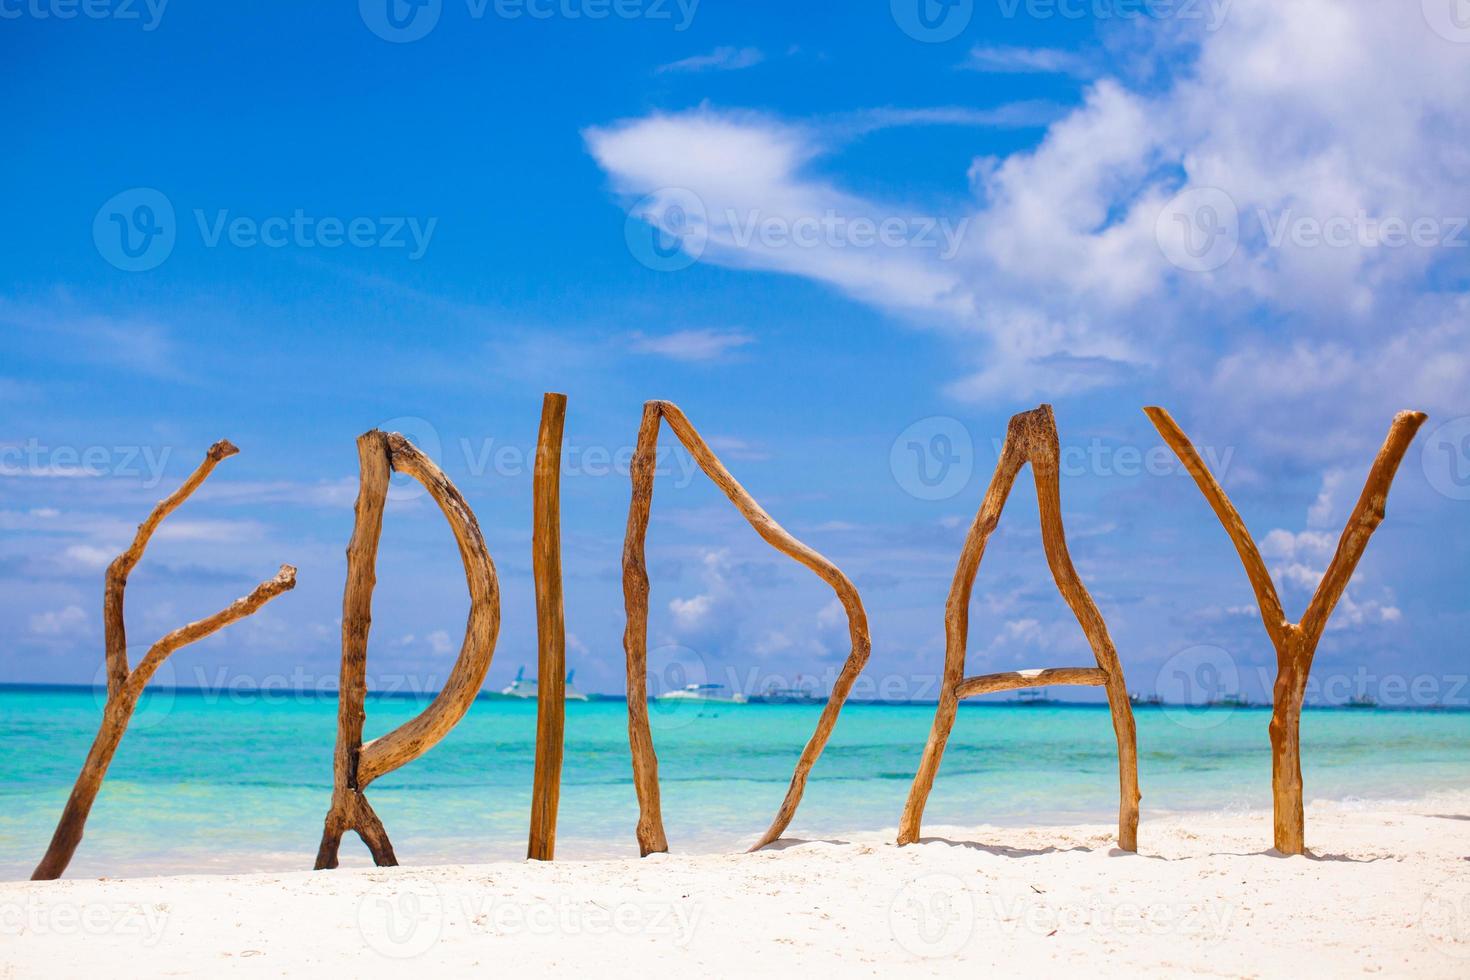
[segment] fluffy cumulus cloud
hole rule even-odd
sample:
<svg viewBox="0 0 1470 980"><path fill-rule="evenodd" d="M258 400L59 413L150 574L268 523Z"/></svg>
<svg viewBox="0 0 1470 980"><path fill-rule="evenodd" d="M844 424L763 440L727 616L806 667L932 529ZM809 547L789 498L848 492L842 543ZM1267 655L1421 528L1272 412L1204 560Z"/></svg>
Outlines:
<svg viewBox="0 0 1470 980"><path fill-rule="evenodd" d="M586 131L589 150L633 208L656 226L670 203L694 203L694 238L703 262L807 277L922 326L949 332L968 361L949 389L959 399L1006 402L1134 383L1170 385L1179 403L1205 405L1235 433L1261 434L1261 418L1286 411L1323 430L1309 462L1323 464L1364 448L1367 438L1341 434L1381 428L1387 413L1410 404L1433 412L1452 404L1470 379L1465 263L1470 254L1470 187L1462 178L1470 167L1470 56L1428 25L1415 3L1237 0L1216 30L1175 30L1152 39L1165 81L1100 77L1086 85L1080 104L1049 126L1035 147L1001 158L977 157L968 169L974 203L944 215L849 190L815 163L851 133L710 106L625 120ZM986 49L975 67L1065 70L1074 65L1010 49Z"/></svg>

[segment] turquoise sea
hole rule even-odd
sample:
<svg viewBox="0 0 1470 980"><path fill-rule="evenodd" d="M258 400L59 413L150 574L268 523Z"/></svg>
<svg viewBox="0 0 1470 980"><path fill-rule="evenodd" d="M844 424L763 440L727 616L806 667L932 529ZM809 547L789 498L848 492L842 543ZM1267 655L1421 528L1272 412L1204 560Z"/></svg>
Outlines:
<svg viewBox="0 0 1470 980"><path fill-rule="evenodd" d="M330 792L336 704L331 697L279 693L163 691L147 694L98 798L69 876L310 868ZM1080 705L1015 706L1001 702L963 707L925 816L928 824L1105 822L1116 819L1116 749L1106 709ZM430 754L374 783L368 792L404 864L523 858L532 780L535 702L484 698ZM653 712L666 824L672 850L701 851L739 848L768 826L820 709L809 705L687 705ZM1399 799L1470 789L1470 711L1308 709L1303 718L1304 767L1308 799ZM0 879L26 878L43 850L96 729L102 696L87 689L0 688ZM1162 811L1255 809L1270 806L1267 709L1137 708L1144 818ZM825 837L895 826L933 714L932 705L849 704L816 770L788 836ZM635 855L636 801L631 783L624 702L569 703L557 856ZM381 696L368 701L368 735L382 734L421 709L420 700ZM351 836L343 844L344 864L367 864L365 849Z"/></svg>

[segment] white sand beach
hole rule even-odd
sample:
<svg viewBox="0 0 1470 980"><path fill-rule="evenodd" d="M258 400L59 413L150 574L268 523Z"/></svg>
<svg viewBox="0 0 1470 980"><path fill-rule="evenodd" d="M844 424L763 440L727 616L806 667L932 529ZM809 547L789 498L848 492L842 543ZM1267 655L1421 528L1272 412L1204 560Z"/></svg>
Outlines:
<svg viewBox="0 0 1470 980"><path fill-rule="evenodd" d="M1307 814L1312 857L1282 858L1266 850L1270 814L1182 815L1144 819L1139 855L1117 853L1105 825L1063 828L929 827L925 843L900 849L889 834L855 834L829 840L785 841L762 853L531 863L0 884L0 977L266 975L313 969L328 975L399 976L410 970L513 970L523 976L807 975L1050 975L1066 969L1111 976L1180 975L1287 977L1359 974L1426 977L1470 976L1470 795L1399 804L1314 803Z"/></svg>

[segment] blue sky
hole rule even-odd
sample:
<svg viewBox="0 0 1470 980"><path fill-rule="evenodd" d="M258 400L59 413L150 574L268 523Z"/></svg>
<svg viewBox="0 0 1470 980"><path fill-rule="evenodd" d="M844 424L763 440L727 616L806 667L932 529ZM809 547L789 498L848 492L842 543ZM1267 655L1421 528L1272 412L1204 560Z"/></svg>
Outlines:
<svg viewBox="0 0 1470 980"><path fill-rule="evenodd" d="M342 581L360 431L391 424L427 447L474 505L502 577L504 624L487 688L534 662L529 456L543 390L569 394L564 526L569 659L584 690L622 689L620 550L628 496L625 460L645 398L677 401L771 514L847 571L862 590L875 638L869 689L929 697L943 657L942 608L954 562L1011 413L1053 402L1065 450L1063 497L1074 556L1112 629L1132 688L1176 696L1217 676L1260 699L1273 662L1244 574L1224 533L1139 409L1162 403L1207 451L1266 553L1291 615L1303 609L1395 410L1415 407L1432 415L1401 470L1388 513L1318 654L1325 699L1367 690L1386 703L1465 702L1470 454L1470 232L1465 231L1470 37L1448 3L1158 3L922 0L831 4L550 0L378 4L128 4L0 3L6 83L0 283L0 681L90 682L101 664L101 572L145 514L223 436L242 448L168 524L132 580L128 621L136 644L220 607L289 560L301 584L261 614L173 658L175 683L316 686L335 681ZM846 655L844 627L823 584L765 547L677 453L658 480L650 542L654 662L696 659L713 678L748 688L832 674ZM370 673L379 686L434 687L458 649L467 601L449 530L425 500L406 492L391 506L380 559ZM1086 646L1046 576L1032 492L1022 480L980 571L972 617L970 671L1090 662ZM932 489L914 467L933 448L953 465Z"/></svg>

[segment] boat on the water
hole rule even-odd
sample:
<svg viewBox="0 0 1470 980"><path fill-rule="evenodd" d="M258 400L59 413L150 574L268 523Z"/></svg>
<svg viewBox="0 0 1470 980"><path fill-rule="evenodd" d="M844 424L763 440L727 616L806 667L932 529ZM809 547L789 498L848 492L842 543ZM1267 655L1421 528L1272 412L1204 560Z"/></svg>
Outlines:
<svg viewBox="0 0 1470 980"><path fill-rule="evenodd" d="M1140 693L1134 693L1129 696L1130 703L1135 706L1160 706L1164 704L1164 700L1162 695L1156 694L1146 696Z"/></svg>
<svg viewBox="0 0 1470 980"><path fill-rule="evenodd" d="M538 697L539 691L539 685L537 679L526 679L524 675L525 669L523 665L518 669L516 677L511 684L501 690L501 694L508 696L526 699L534 699ZM574 669L566 677L564 689L564 700L571 701L589 701L588 696L575 689L573 685Z"/></svg>
<svg viewBox="0 0 1470 980"><path fill-rule="evenodd" d="M1377 707L1377 700L1366 693L1361 695L1357 695L1353 697L1346 703L1345 707L1352 709L1369 709Z"/></svg>
<svg viewBox="0 0 1470 980"><path fill-rule="evenodd" d="M1052 705L1059 702L1055 699L1049 698L1045 688L1039 689L1025 689L1018 691L1017 696L1011 703L1019 705L1034 706Z"/></svg>
<svg viewBox="0 0 1470 980"><path fill-rule="evenodd" d="M773 681L762 694L751 696L748 700L752 703L775 704L818 704L826 702L826 698L818 696L812 688L803 685L799 676L795 687L784 687Z"/></svg>
<svg viewBox="0 0 1470 980"><path fill-rule="evenodd" d="M749 701L746 696L738 692L725 694L726 689L723 685L712 683L691 683L680 689L666 692L655 697L655 701L689 701L730 704L745 704Z"/></svg>
<svg viewBox="0 0 1470 980"><path fill-rule="evenodd" d="M1240 694L1236 693L1231 693L1211 700L1206 703L1206 707L1252 707L1251 703L1247 698Z"/></svg>

